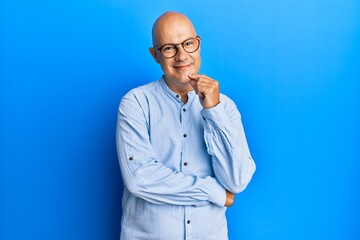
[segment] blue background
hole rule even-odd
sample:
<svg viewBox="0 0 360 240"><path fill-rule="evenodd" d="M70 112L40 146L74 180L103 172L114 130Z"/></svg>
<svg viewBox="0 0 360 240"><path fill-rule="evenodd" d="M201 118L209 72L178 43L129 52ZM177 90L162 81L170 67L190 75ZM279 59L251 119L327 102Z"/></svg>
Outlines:
<svg viewBox="0 0 360 240"><path fill-rule="evenodd" d="M35 0L31 1L18 0L0 2L0 165L0 239L118 239L120 230L122 184L115 149L115 132L118 102L128 89L160 78L161 71L148 52L151 41L151 25L161 13L169 9L184 12L193 21L202 40L202 72L220 81L222 92L234 99L241 111L249 145L257 165L257 171L247 189L236 197L236 202L228 211L230 239L277 239L360 239L360 233L360 149L359 145L360 135L360 2L356 0L333 0L215 1L170 1L71 0L57 1Z"/></svg>

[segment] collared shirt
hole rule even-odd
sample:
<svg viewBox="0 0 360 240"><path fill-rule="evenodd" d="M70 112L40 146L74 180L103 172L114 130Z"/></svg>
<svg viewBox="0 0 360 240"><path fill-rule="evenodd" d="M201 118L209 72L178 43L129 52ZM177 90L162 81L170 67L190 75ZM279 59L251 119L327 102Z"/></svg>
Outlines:
<svg viewBox="0 0 360 240"><path fill-rule="evenodd" d="M228 239L225 213L226 189L237 194L246 188L255 170L255 164L251 157L242 126L240 114L235 105L229 98L221 94L219 105L209 109L203 109L194 90L188 93L188 100L185 104L181 101L181 97L169 89L163 78L159 80L131 90L122 99L119 107L116 139L119 162L124 185L121 227L121 240L212 240L219 240Z"/></svg>

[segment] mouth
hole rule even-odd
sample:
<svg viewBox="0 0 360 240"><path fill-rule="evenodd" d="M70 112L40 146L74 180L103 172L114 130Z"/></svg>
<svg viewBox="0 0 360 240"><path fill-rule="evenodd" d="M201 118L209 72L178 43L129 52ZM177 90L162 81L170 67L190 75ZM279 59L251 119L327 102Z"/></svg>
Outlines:
<svg viewBox="0 0 360 240"><path fill-rule="evenodd" d="M185 65L173 65L173 66L176 70L183 71L188 69L189 67L190 69L191 64L187 64Z"/></svg>

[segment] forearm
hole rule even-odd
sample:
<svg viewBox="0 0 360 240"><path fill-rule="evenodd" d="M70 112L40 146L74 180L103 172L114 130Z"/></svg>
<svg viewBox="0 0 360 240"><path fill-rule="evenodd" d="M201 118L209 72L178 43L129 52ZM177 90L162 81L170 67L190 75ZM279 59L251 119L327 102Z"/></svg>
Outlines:
<svg viewBox="0 0 360 240"><path fill-rule="evenodd" d="M205 119L205 129L204 136L208 151L212 158L212 162L215 176L222 185L223 187L232 192L237 193L243 191L246 187L255 171L255 164L251 156L246 140L239 113L235 107L230 108L227 106L231 111L227 110L223 104L219 104L216 108L208 110L203 110L202 114Z"/></svg>
<svg viewBox="0 0 360 240"><path fill-rule="evenodd" d="M191 205L199 206L211 202L222 207L225 202L225 189L219 184L215 178L208 177L204 178L199 178L195 176L187 175L180 172L176 172L162 164L152 159L146 160L133 158L132 162L141 161L141 164L134 163L126 164L127 159L120 158L120 166L124 184L132 194L145 200L157 204Z"/></svg>

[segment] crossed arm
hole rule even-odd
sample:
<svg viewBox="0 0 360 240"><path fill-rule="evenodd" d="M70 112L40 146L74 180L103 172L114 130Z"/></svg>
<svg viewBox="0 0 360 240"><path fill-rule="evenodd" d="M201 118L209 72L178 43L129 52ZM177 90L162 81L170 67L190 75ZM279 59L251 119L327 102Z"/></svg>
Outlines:
<svg viewBox="0 0 360 240"><path fill-rule="evenodd" d="M134 195L152 203L157 204L192 205L199 206L207 204L211 202L216 205L220 206L224 206L226 199L225 189L220 185L216 179L210 176L203 178L178 172L162 164L157 155L150 142L148 130L146 121L139 103L134 95L130 93L123 98L120 104L118 115L117 132L116 137L119 162L124 184L127 189Z"/></svg>
<svg viewBox="0 0 360 240"><path fill-rule="evenodd" d="M136 99L133 95L129 94L124 97L119 107L117 131L117 144L119 161L125 186L135 195L155 204L194 205L203 205L209 202L219 206L231 206L234 201L234 194L243 190L249 181L255 169L255 165L249 156L245 138L242 133L242 127L240 119L240 115L236 109L231 111L231 114L224 112L224 106L221 106L220 99L215 97L210 101L206 96L212 96L208 87L213 87L210 81L203 84L203 74L196 80L195 89L204 107L202 114L205 118L205 133L204 137L209 153L212 157L212 161L215 177L201 178L172 170L160 162L149 140L148 131L144 116ZM215 119L219 117L224 124L220 125ZM207 107L214 103L215 106ZM246 144L239 147L238 144ZM208 86L205 88L200 86Z"/></svg>
<svg viewBox="0 0 360 240"><path fill-rule="evenodd" d="M227 189L227 197L231 198L233 193L238 193L244 190L251 179L256 167L249 150L245 136L240 114L235 105L229 98L226 102L229 106L221 106L220 97L219 83L215 80L205 75L195 74L189 74L190 83L198 95L201 103L203 107L202 114L205 119L205 131L204 138L208 149L208 153L212 156L212 163L215 176L222 186Z"/></svg>

